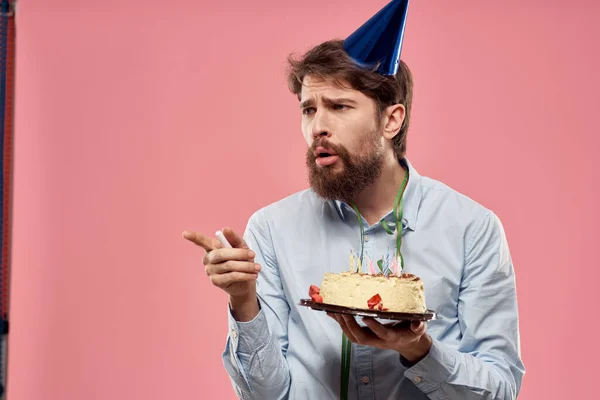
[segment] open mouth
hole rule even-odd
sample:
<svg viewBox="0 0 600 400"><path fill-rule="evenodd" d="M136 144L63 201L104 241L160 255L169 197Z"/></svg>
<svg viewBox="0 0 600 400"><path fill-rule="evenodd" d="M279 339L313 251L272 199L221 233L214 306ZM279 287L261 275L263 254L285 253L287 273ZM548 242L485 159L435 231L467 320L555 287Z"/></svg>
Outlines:
<svg viewBox="0 0 600 400"><path fill-rule="evenodd" d="M329 166L335 164L339 157L335 152L329 149L321 147L318 147L315 152L315 160L317 165L321 167Z"/></svg>
<svg viewBox="0 0 600 400"><path fill-rule="evenodd" d="M338 155L331 149L320 146L315 149L315 153L314 153L317 158L325 158L334 156Z"/></svg>

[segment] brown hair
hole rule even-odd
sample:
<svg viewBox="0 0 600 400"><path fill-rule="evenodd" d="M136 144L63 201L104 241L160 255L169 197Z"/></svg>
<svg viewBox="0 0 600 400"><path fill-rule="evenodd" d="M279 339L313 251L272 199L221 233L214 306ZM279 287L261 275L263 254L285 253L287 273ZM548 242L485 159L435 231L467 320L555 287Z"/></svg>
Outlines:
<svg viewBox="0 0 600 400"><path fill-rule="evenodd" d="M297 95L299 99L304 78L308 75L318 76L331 81L337 85L344 87L343 82L347 82L352 88L361 92L375 101L377 106L378 124L385 108L394 104L403 104L405 108L405 118L398 134L394 137L393 143L396 156L400 161L406 153L406 139L409 126L413 89L412 75L408 67L404 62L400 61L398 71L395 76L386 76L375 72L377 65L372 71L364 69L355 64L343 48L343 40L330 40L314 47L304 54L300 60L295 60L291 54L288 58L289 67L288 74L288 85L291 92Z"/></svg>

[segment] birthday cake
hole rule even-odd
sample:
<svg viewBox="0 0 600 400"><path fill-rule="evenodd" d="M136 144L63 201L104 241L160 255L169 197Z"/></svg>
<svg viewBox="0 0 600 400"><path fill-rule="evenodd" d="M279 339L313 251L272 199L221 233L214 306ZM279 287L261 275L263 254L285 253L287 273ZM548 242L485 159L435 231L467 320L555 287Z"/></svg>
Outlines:
<svg viewBox="0 0 600 400"><path fill-rule="evenodd" d="M340 273L326 273L320 288L312 286L310 290L310 294L313 300L327 304L335 305L353 308L406 313L426 313L426 308L423 281L417 276L405 273L398 276L394 275L359 273L361 272L342 272Z"/></svg>

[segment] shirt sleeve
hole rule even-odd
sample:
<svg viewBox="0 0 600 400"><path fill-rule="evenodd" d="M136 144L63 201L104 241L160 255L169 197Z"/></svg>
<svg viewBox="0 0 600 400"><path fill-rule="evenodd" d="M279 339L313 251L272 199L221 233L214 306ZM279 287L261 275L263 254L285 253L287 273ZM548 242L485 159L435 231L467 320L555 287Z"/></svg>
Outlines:
<svg viewBox="0 0 600 400"><path fill-rule="evenodd" d="M521 359L515 275L503 227L495 214L489 212L478 224L472 235L467 238L464 270L458 299L458 319L462 336L458 348L451 348L435 338L427 356L404 371L404 375L431 399L490 400L502 400L517 399L525 369Z"/></svg>
<svg viewBox="0 0 600 400"><path fill-rule="evenodd" d="M239 322L234 319L230 309L228 313L228 326L229 330L225 350L222 355L224 366L228 373L234 389L241 400L266 399L287 399L290 382L289 368L285 357L288 345L287 330L288 318L290 309L282 287L276 258L274 253L269 226L259 211L251 217L244 235L244 239L248 245L256 254L255 261L263 267L257 280L257 292L260 310L258 315L250 322Z"/></svg>

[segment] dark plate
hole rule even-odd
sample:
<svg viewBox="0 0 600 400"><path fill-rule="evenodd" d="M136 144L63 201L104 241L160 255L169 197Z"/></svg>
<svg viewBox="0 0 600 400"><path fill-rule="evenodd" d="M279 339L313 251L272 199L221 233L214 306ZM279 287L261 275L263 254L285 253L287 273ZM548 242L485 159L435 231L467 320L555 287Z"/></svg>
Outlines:
<svg viewBox="0 0 600 400"><path fill-rule="evenodd" d="M370 310L360 309L328 304L322 303L318 303L308 299L301 299L299 305L305 306L315 310L333 313L347 314L356 316L369 317L380 319L398 321L393 324L404 321L426 321L440 319L434 311L428 310L424 313L402 313L386 311Z"/></svg>

